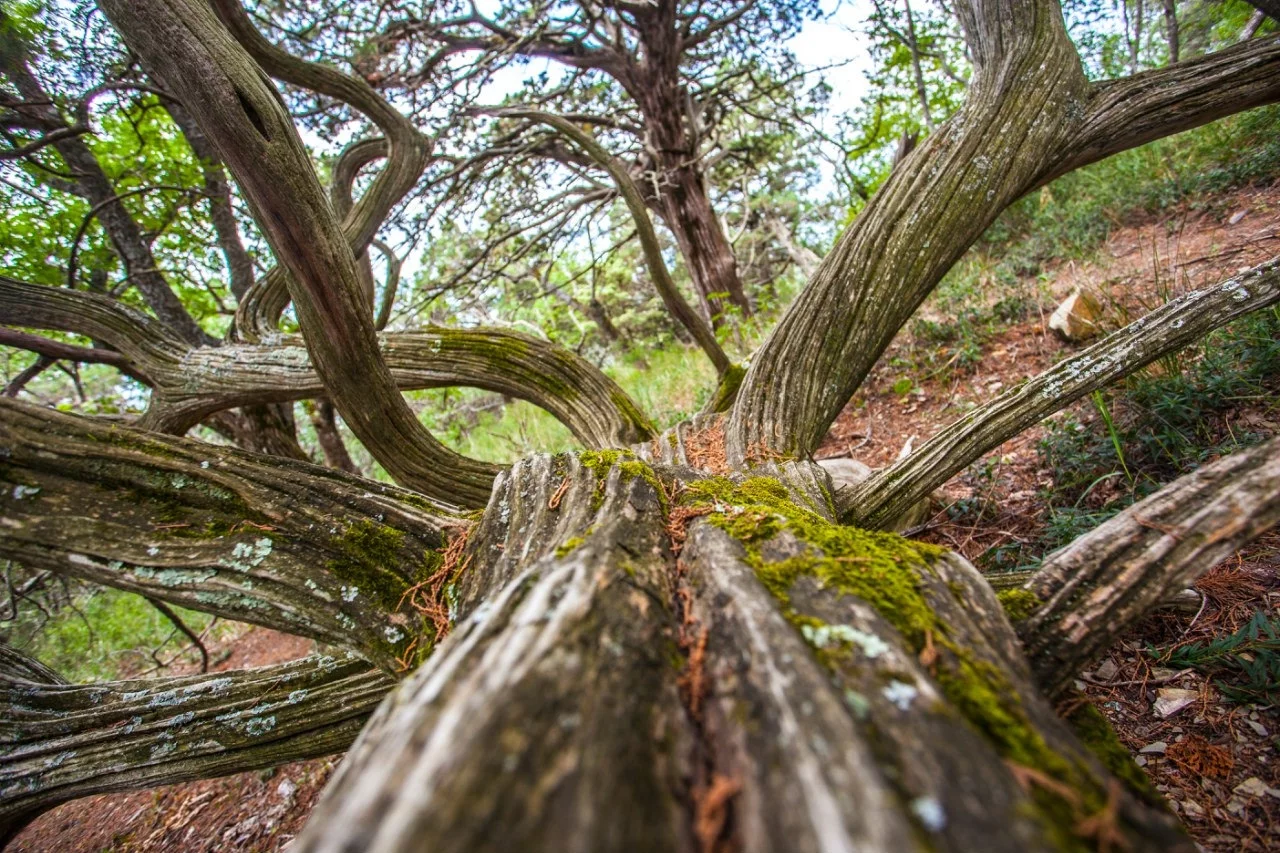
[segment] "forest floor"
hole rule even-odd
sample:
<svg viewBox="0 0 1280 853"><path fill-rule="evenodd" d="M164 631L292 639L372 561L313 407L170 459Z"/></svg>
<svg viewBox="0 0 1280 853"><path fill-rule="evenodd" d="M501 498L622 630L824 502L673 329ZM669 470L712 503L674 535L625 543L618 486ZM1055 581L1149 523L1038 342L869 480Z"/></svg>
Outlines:
<svg viewBox="0 0 1280 853"><path fill-rule="evenodd" d="M1016 319L973 337L948 363L922 370L923 356L937 342L911 328L899 336L867 384L834 425L818 457L851 456L877 468L895 460L906 443L919 444L957 416L1075 351L1046 328L1056 302L1079 285L1095 290L1116 326L1187 289L1208 285L1280 252L1280 185L1243 190L1115 230L1091 262L1063 264L1044 273ZM1197 670L1166 667L1149 651L1229 638L1258 614L1280 614L1280 532L1274 532L1208 572L1196 583L1200 604L1193 611L1160 610L1131 631L1076 684L1079 692L1103 712L1202 847L1212 851L1265 850L1280 834L1280 708L1230 701L1214 679ZM99 796L68 803L40 817L15 840L8 850L84 853L91 851L272 851L284 849L297 833L339 757L289 764L270 770L128 794ZM1004 545L1032 543L1044 537L1046 493L1055 481L1039 447L1046 434L1042 426L1021 435L941 488L922 536L958 550L979 564ZM213 668L220 670L277 663L310 653L310 643L260 628L223 642L232 654ZM1243 401L1214 427L1226 431L1246 427L1255 434L1280 433L1280 412ZM1114 478L1091 490L1090 500L1103 504L1118 496ZM945 313L927 307L925 331L948 323ZM1076 407L1087 418L1088 400ZM1156 710L1182 705L1161 717Z"/></svg>

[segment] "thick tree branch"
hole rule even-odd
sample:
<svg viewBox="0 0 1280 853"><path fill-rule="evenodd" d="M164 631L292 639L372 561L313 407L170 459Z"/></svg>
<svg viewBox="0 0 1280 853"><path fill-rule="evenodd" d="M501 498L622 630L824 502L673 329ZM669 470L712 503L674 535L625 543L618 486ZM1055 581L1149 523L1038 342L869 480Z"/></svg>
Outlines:
<svg viewBox="0 0 1280 853"><path fill-rule="evenodd" d="M124 370L130 368L130 363L123 355L112 350L76 346L6 328L0 328L0 345L14 347L37 353L50 359L74 361L80 363L95 363L106 364Z"/></svg>
<svg viewBox="0 0 1280 853"><path fill-rule="evenodd" d="M277 47L260 34L249 18L239 0L215 0L212 4L222 22L247 53L271 76L302 88L330 96L357 109L375 123L385 136L379 156L387 157L386 164L356 205L334 206L354 255L360 257L392 209L419 180L430 154L430 143L407 117L394 108L365 81L324 64L304 61ZM238 329L251 336L264 334L274 328L284 307L282 281L273 281L269 275L257 284L268 293L253 295L239 315Z"/></svg>
<svg viewBox="0 0 1280 853"><path fill-rule="evenodd" d="M326 199L284 104L262 71L205 6L196 0L109 1L103 7L132 49L158 69L219 150L253 210L258 223L290 277L290 293L315 367L348 426L395 480L437 499L474 507L486 502L497 467L457 456L428 433L400 395L376 345L372 314L365 306L354 254Z"/></svg>
<svg viewBox="0 0 1280 853"><path fill-rule="evenodd" d="M1018 627L1035 675L1042 688L1051 696L1068 689L1072 679L1140 618L1241 547L1280 522L1280 437L1225 457L1179 479L1049 556L1023 588L1044 603Z"/></svg>
<svg viewBox="0 0 1280 853"><path fill-rule="evenodd" d="M976 66L964 107L899 165L845 233L757 354L731 418L728 436L731 457L741 459L759 445L797 456L810 453L898 330L952 265L1007 205L1052 177L1126 148L1280 97L1280 39L1267 39L1100 87L1088 85L1055 3L962 3L957 5Z"/></svg>
<svg viewBox="0 0 1280 853"><path fill-rule="evenodd" d="M1201 57L1098 85L1087 103L1084 117L1064 147L1064 157L1036 181L1039 186L1061 175L1111 155L1230 115L1280 99L1280 35L1238 44Z"/></svg>
<svg viewBox="0 0 1280 853"><path fill-rule="evenodd" d="M901 162L831 251L757 353L731 415L727 436L730 458L741 461L761 446L796 457L810 454L898 330L952 265L1005 207L1019 197L1060 158L1061 147L1087 100L1089 88L1055 2L959 3L976 66L964 107Z"/></svg>
<svg viewBox="0 0 1280 853"><path fill-rule="evenodd" d="M949 479L984 454L1083 396L1182 348L1241 315L1280 302L1280 257L1205 290L1191 292L1170 302L1043 373L1007 391L948 426L907 456L837 497L847 521L865 527L884 528Z"/></svg>
<svg viewBox="0 0 1280 853"><path fill-rule="evenodd" d="M593 161L606 170L614 181L632 216L653 284L668 311L690 334L712 362L718 374L722 376L733 366L720 347L713 331L681 295L668 270L642 194L629 174L592 136L563 117L542 111L517 108L504 108L496 114L531 119L547 124L582 148Z"/></svg>
<svg viewBox="0 0 1280 853"><path fill-rule="evenodd" d="M0 445L7 451L0 461L0 553L27 566L72 575L191 608L352 648L391 673L403 667L397 661L425 630L420 617L400 601L405 591L436 568L446 526L460 522L428 508L412 493L317 466L114 426L9 400L0 400Z"/></svg>
<svg viewBox="0 0 1280 853"><path fill-rule="evenodd" d="M282 763L341 752L354 740L367 717L395 682L357 657L315 656L285 664L218 674L74 685L46 677L32 666L0 674L0 697L4 710L0 724L0 845L37 815L65 801L93 794L143 789L276 766Z"/></svg>

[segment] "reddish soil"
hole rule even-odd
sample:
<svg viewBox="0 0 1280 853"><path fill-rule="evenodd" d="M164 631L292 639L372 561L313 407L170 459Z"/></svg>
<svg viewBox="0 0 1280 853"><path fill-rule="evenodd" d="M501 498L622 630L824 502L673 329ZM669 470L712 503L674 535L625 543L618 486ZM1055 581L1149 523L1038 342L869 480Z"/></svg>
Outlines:
<svg viewBox="0 0 1280 853"><path fill-rule="evenodd" d="M1098 706L1205 851L1276 850L1280 828L1280 708L1226 702L1213 680L1197 672L1163 669L1146 650L1217 639L1234 633L1258 610L1273 614L1280 610L1280 532L1273 532L1202 576L1194 587L1205 597L1198 612L1158 611L1132 630L1076 684L1086 698ZM905 395L892 389L921 347L935 346L904 331L833 426L817 457L850 456L876 468L893 462L907 441L916 446L969 409L1079 349L1048 331L1046 321L1056 304L1078 285L1099 291L1116 326L1189 289L1207 286L1280 253L1280 185L1244 190L1215 200L1210 209L1135 224L1116 231L1093 263L1066 263L1052 271L1030 320L1003 329L983 342L981 358L970 372L930 379L909 375L917 387ZM988 550L1014 541L1033 542L1043 529L1041 491L1053 485L1052 474L1036 451L1044 430L1036 427L1009 441L974 466L989 469L989 476L957 475L933 496L935 513L921 537L954 548L974 560ZM1263 434L1280 431L1280 416L1244 405L1227 415L1223 430L1243 425ZM1154 702L1169 688L1195 691L1196 701L1165 720L1154 715ZM983 507L976 520L953 521L947 510L964 499ZM1106 504L1113 481L1096 489L1091 498ZM923 315L935 320L947 319L927 305ZM1088 415L1089 402L1075 408Z"/></svg>
<svg viewBox="0 0 1280 853"><path fill-rule="evenodd" d="M1280 789L1280 715L1275 708L1257 708L1225 702L1210 680L1193 671L1172 677L1156 667L1144 649L1230 634L1258 608L1274 611L1280 603L1280 534L1272 534L1206 574L1197 584L1206 604L1198 614L1159 611L1128 634L1108 654L1114 673L1101 662L1079 682L1086 696L1105 713L1205 850L1266 850L1280 835L1280 799L1264 789ZM943 371L934 378L911 377L917 388L904 395L892 391L904 370L891 364L922 344L904 331L834 426L817 456L852 456L877 468L894 460L909 439L916 445L968 409L1055 362L1073 350L1047 331L1044 322L1058 300L1078 284L1091 285L1109 298L1112 317L1135 316L1162 302L1165 295L1208 284L1280 252L1280 186L1245 190L1219 199L1212 208L1135 224L1115 232L1095 261L1056 268L1029 321L1007 327L983 341L980 361L969 372ZM283 849L299 830L338 757L291 764L271 770L129 794L97 796L66 804L38 819L7 848L14 851L273 851ZM992 511L969 525L947 520L945 504L978 494L972 478L959 475L941 489L939 509L925 535L975 558L989 547L1038 532L1042 507L1036 493L1053 483L1035 451L1040 432L1035 428L1004 445L988 457L997 461L990 482L979 487ZM227 644L231 654L214 668L222 670L280 662L308 654L310 642L255 628ZM1197 702L1164 721L1151 714L1157 690L1171 685L1197 691ZM1138 752L1157 741L1166 745L1164 754Z"/></svg>

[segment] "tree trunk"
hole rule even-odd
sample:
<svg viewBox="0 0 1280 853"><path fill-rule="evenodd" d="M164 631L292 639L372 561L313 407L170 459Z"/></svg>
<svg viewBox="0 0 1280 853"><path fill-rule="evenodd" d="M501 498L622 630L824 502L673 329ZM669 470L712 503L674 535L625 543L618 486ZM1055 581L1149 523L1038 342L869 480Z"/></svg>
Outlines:
<svg viewBox="0 0 1280 853"><path fill-rule="evenodd" d="M705 312L714 327L719 327L725 319L726 305L731 305L749 317L752 311L737 270L736 259L708 197L701 171L691 165L680 164L668 169L665 176L666 183L660 196L663 219L676 238L683 259L698 292Z"/></svg>
<svg viewBox="0 0 1280 853"><path fill-rule="evenodd" d="M500 477L488 509L469 546L474 563L460 583L455 633L376 713L317 806L298 851L670 850L675 851L1030 850L1093 849L1093 834L1136 850L1194 850L1171 817L1121 787L1036 692L1015 635L988 585L966 561L926 545L832 525L820 468L791 465L769 477L699 480L690 468L653 468L622 455L588 454L580 459L533 457Z"/></svg>

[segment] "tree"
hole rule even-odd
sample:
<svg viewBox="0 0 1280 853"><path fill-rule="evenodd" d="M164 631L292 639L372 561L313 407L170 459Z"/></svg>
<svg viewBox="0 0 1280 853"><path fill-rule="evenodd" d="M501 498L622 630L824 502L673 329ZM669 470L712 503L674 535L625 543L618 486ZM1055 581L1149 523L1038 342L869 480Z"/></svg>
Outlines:
<svg viewBox="0 0 1280 853"><path fill-rule="evenodd" d="M507 99L514 104L560 114L599 135L600 153L584 154L581 144L562 138L529 138L539 124L504 124L489 149L469 152L459 176L468 186L485 188L495 182L492 173L530 163L536 180L549 181L548 169L569 169L580 185L583 172L599 174L605 155L631 177L647 207L672 232L706 318L719 327L728 305L747 315L752 309L712 193L740 202L736 185L712 185L719 166L749 160L755 136L784 127L805 113L804 97L797 97L806 75L780 43L818 10L814 2L752 0L746 3L587 4L551 2L503 4L488 16L472 5L430 7L427 13L406 14L386 28L368 65L383 90L417 84L422 65L447 69L446 57L475 57L454 72L472 76L513 61L545 60L563 74L540 73ZM571 191L578 205L597 204L602 200L598 177ZM744 115L764 126L745 131L739 126ZM560 201L560 210L571 211L576 206Z"/></svg>
<svg viewBox="0 0 1280 853"><path fill-rule="evenodd" d="M895 333L952 264L1007 204L1056 176L1137 144L1280 98L1280 38L1265 37L1107 84L1089 84L1053 0L956 4L973 65L965 104L898 165L822 262L751 363L732 408L656 435L632 402L600 372L559 347L506 332L439 330L378 335L359 260L386 212L414 185L428 158L419 134L359 77L290 57L262 39L231 0L104 0L102 8L136 56L198 125L237 184L278 264L250 287L271 279L288 289L302 337L267 330L254 341L207 346L106 295L0 277L0 319L6 326L83 334L95 349L16 330L5 341L52 358L110 362L152 385L150 409L132 426L0 399L1 551L14 561L331 643L350 651L263 670L104 685L73 685L11 649L0 655L8 708L0 735L0 824L7 835L39 812L71 797L242 770L351 747L297 849L784 849L1193 849L1087 710L1054 713L1074 674L1141 614L1280 518L1280 438L1202 467L1051 556L1023 588L1000 599L972 566L948 552L879 531L916 498L1029 424L1241 315L1280 300L1280 258L1174 301L966 416L872 480L837 488L808 456ZM592 450L495 469L455 457L419 425L399 389L455 383L509 389L549 409ZM227 408L327 397L397 487L337 470L180 437L190 426ZM382 169L355 206L331 205L269 75L343 101L380 125ZM69 137L28 117L49 105L11 93L5 107L36 149ZM609 4L619 15L671 14L663 1Z"/></svg>

